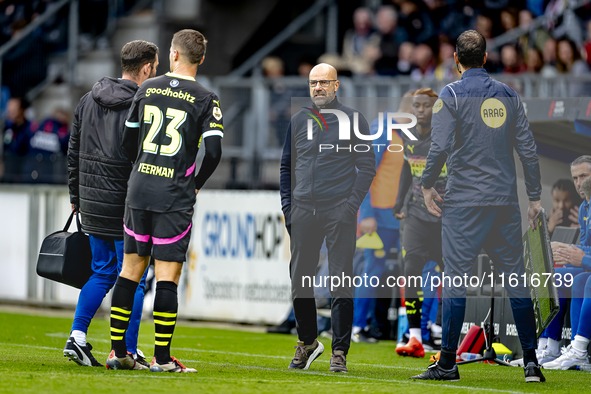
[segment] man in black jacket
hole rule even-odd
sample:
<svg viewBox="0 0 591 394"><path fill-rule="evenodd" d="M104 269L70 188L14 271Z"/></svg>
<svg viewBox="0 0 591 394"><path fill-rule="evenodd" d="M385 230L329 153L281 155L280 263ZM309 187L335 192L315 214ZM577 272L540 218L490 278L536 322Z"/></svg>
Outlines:
<svg viewBox="0 0 591 394"><path fill-rule="evenodd" d="M309 78L310 95L313 103L312 108L304 108L292 117L287 134L281 162L281 199L287 227L291 237L291 252L290 273L292 284L292 297L299 340L289 369L308 369L311 363L323 353L324 347L317 339L316 310L313 287L310 281L314 278L322 243L326 239L332 298L331 310L333 335L330 372L347 372L346 357L350 344L353 319L353 292L352 285L356 230L356 214L363 199L368 191L375 174L375 157L373 149L354 149L358 145L367 146L367 142L357 137L357 132L369 135L369 126L361 113L358 117L358 127L355 126L354 110L341 104L336 98L339 83L335 68L327 64L319 64L312 69ZM338 140L342 131L350 133L350 140ZM340 280L344 277L350 280Z"/></svg>
<svg viewBox="0 0 591 394"><path fill-rule="evenodd" d="M125 200L127 193L127 183L132 167L131 161L122 150L122 137L129 108L140 85L146 80L155 76L158 63L158 48L154 43L138 40L126 44L121 50L122 79L106 77L94 84L92 91L83 96L76 109L68 152L69 187L72 210L79 210L82 214L82 230L89 234L93 258L92 263L93 274L80 293L71 333L64 350L64 356L83 366L102 366L91 354L91 346L86 341L86 334L90 322L108 291L112 288L121 270L123 258L123 221ZM130 317L130 328L127 332L128 351L136 358L136 369L148 369L149 365L137 347L137 339L143 304L145 281L145 273L136 295L133 311Z"/></svg>

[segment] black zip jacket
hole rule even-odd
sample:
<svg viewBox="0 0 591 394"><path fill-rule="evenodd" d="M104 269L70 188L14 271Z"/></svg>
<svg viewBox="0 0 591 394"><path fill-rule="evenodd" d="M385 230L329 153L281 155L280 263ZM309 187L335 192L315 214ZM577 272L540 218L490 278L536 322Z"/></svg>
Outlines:
<svg viewBox="0 0 591 394"><path fill-rule="evenodd" d="M323 112L316 106L303 109L292 117L287 133L282 155L280 173L280 187L282 207L287 223L290 224L290 210L292 202L299 207L311 211L327 210L343 203L347 202L351 211L357 211L371 184L375 175L375 155L371 140L365 141L358 138L353 131L355 110L343 105L335 98L324 110L340 110L348 117L350 125L350 140L339 140L339 122L336 114ZM360 134L370 135L368 123L363 115L359 112L358 125ZM312 120L312 139L308 139L308 120Z"/></svg>
<svg viewBox="0 0 591 394"><path fill-rule="evenodd" d="M125 128L125 121L138 86L134 81L105 77L96 83L90 92L83 96L75 111L68 152L69 190L71 203L80 207L83 231L91 235L123 238L123 221L127 184L132 165L122 149L122 135Z"/></svg>

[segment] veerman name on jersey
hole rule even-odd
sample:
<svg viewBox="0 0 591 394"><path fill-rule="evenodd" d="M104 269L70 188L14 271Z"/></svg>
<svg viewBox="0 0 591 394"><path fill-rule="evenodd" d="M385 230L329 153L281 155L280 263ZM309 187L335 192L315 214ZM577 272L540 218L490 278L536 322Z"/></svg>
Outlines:
<svg viewBox="0 0 591 394"><path fill-rule="evenodd" d="M158 166L142 162L139 164L138 171L147 174L167 177L168 178L173 178L174 173L174 169L165 167Z"/></svg>
<svg viewBox="0 0 591 394"><path fill-rule="evenodd" d="M182 99L187 101L191 103L195 103L195 97L188 93L181 91L174 91L169 87L165 89L155 88L148 88L145 93L145 96L148 97L152 94L156 94L171 97Z"/></svg>

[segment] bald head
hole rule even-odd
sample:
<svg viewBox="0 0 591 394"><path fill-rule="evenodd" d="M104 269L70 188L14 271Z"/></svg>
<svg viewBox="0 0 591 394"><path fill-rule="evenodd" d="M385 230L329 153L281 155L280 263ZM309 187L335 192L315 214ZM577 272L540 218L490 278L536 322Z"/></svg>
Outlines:
<svg viewBox="0 0 591 394"><path fill-rule="evenodd" d="M320 108L324 107L330 103L335 99L336 92L339 87L339 82L337 79L337 69L331 65L325 63L321 63L313 67L309 75L310 85L310 95L315 105Z"/></svg>
<svg viewBox="0 0 591 394"><path fill-rule="evenodd" d="M320 63L312 68L309 77L310 80L328 80L337 79L337 72L336 68L329 64L325 63Z"/></svg>

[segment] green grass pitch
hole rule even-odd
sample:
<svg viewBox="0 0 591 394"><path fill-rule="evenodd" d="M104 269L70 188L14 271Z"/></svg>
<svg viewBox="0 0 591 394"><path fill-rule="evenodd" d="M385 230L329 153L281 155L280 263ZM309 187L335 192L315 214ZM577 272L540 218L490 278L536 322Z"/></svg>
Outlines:
<svg viewBox="0 0 591 394"><path fill-rule="evenodd" d="M525 384L523 369L484 364L473 364L460 367L461 382L420 382L408 380L410 376L422 372L429 364L428 359L407 359L395 355L395 344L391 341L383 341L374 345L353 343L348 356L349 374L329 373L330 341L321 338L326 348L325 353L313 363L309 371L293 371L286 369L294 353L296 337L258 332L208 328L195 324L180 322L176 327L172 353L184 364L199 369L197 374L160 374L147 371L110 371L103 368L81 367L63 357L62 351L72 322L72 318L56 317L44 311L18 315L13 308L0 313L0 393L184 393L188 392L223 393L371 393L391 392L414 393L576 393L587 392L591 376L588 372L570 371L545 371L547 382L543 384ZM90 327L89 340L93 345L95 357L101 362L105 361L109 347L109 324L106 318L96 318ZM141 324L139 346L147 356L153 352L153 325L149 320Z"/></svg>

